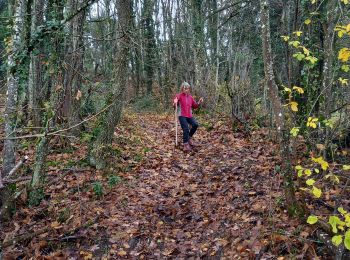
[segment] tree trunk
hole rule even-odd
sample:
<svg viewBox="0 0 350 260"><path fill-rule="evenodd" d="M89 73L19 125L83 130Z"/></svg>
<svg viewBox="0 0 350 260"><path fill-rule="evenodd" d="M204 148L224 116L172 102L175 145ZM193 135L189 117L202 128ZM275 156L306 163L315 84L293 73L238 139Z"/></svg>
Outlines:
<svg viewBox="0 0 350 260"><path fill-rule="evenodd" d="M98 125L99 131L96 137L96 139L90 152L90 163L100 169L105 168L108 154L110 152L108 148L112 141L115 126L119 123L122 111L124 95L126 88L128 73L129 52L130 44L130 37L132 25L132 4L130 0L119 0L117 3L117 10L119 21L117 34L119 41L117 48L115 63L115 68L114 88L111 99L109 101L109 107L106 113L103 114Z"/></svg>
<svg viewBox="0 0 350 260"><path fill-rule="evenodd" d="M334 30L337 23L339 17L338 8L338 3L335 1L327 1L324 7L324 12L326 12L326 17L327 17L326 21L323 25L324 44L323 65L323 69L322 74L323 78L322 83L322 89L325 90L325 101L324 110L326 118L330 117L330 113L333 108L334 104L332 99L333 87L333 68L334 52L335 30Z"/></svg>
<svg viewBox="0 0 350 260"><path fill-rule="evenodd" d="M42 121L43 110L42 112L43 105L43 101L47 93L47 86L44 86L44 68L43 64L44 60L44 50L43 41L39 41L35 47L35 52L31 52L31 58L30 62L28 86L29 90L29 104L28 102L30 118L33 120L33 125L38 127L42 126ZM31 28L31 35L35 35L35 33L39 26L43 25L44 13L44 0L34 0L33 5L33 10Z"/></svg>
<svg viewBox="0 0 350 260"><path fill-rule="evenodd" d="M24 23L24 9L26 6L26 0L17 0L14 4L14 14L15 18L13 26L12 41L12 48L8 54L7 63L7 96L4 116L5 122L5 137L3 151L3 161L2 176L4 179L15 165L16 155L16 139L11 139L16 137L17 106L17 102L19 82L19 76L17 72L20 65L16 63L16 56L20 50L22 35L21 35ZM1 196L2 208L0 214L0 219L8 220L10 218L12 207L12 193L7 187L1 191Z"/></svg>
<svg viewBox="0 0 350 260"><path fill-rule="evenodd" d="M145 0L143 7L143 25L145 45L145 54L144 67L145 71L146 83L147 94L150 95L152 91L153 80L155 72L155 51L156 46L154 28L153 14L154 12L154 0Z"/></svg>
<svg viewBox="0 0 350 260"><path fill-rule="evenodd" d="M83 32L85 17L85 9L78 14L70 21L70 28L71 36L68 42L68 56L66 60L67 64L66 65L64 85L65 93L63 108L68 118L68 126L72 126L77 124L82 120L80 115L80 111L82 88L83 62L84 55L83 40ZM71 13L75 13L79 7L83 5L83 0L71 0L69 3ZM70 131L72 135L79 135L81 128L74 128Z"/></svg>
<svg viewBox="0 0 350 260"><path fill-rule="evenodd" d="M274 119L277 131L277 137L279 141L280 149L280 157L282 161L281 170L284 180L284 186L285 196L288 207L288 211L290 215L302 214L302 211L296 199L293 180L292 176L293 172L292 166L290 161L289 146L289 140L287 131L284 120L282 105L278 93L278 88L276 84L273 69L273 64L270 32L269 9L269 0L260 0L261 10L262 34L263 57L264 61L265 80L268 90L269 99L272 104Z"/></svg>

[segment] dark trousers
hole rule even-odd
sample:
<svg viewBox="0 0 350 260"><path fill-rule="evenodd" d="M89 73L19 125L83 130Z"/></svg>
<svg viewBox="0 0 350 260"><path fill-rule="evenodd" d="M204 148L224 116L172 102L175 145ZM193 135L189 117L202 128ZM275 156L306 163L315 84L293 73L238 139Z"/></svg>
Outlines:
<svg viewBox="0 0 350 260"><path fill-rule="evenodd" d="M199 126L197 122L192 116L192 118L182 117L184 116L179 116L179 119L181 127L183 131L183 143L187 143L189 140L189 138L193 136ZM189 130L189 125L191 125L191 127Z"/></svg>

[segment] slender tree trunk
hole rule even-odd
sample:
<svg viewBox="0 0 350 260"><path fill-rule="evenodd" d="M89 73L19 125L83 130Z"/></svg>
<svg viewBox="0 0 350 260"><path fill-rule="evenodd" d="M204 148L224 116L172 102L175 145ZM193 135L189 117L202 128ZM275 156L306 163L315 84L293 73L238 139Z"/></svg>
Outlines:
<svg viewBox="0 0 350 260"><path fill-rule="evenodd" d="M43 132L44 136L40 140L36 147L35 158L35 165L31 185L32 189L29 195L33 199L37 200L38 204L41 201L37 199L37 195L40 190L36 189L43 183L44 177L44 173L45 163L49 147L49 137L45 135L48 132L49 128L54 128L57 122L61 120L61 106L63 101L63 97L62 93L63 87L62 66L61 61L63 60L62 43L63 44L61 26L58 30L53 32L50 39L51 48L47 50L51 56L49 68L47 73L50 74L50 81L49 85L50 89L49 93L45 96L42 102L50 105L46 107L42 115L41 119L46 128ZM49 2L47 17L53 21L63 21L63 10L64 6L62 0L53 0Z"/></svg>
<svg viewBox="0 0 350 260"><path fill-rule="evenodd" d="M5 137L3 151L3 160L2 177L6 177L11 170L15 166L16 154L16 140L10 138L16 138L17 102L19 83L18 66L21 66L16 63L16 56L20 50L22 35L21 35L24 23L24 8L26 5L27 0L17 0L14 4L14 17L15 17L11 42L11 49L8 54L7 63L7 97L4 117L5 121ZM2 206L0 214L0 219L4 219L8 220L10 218L12 207L12 193L8 188L1 190L1 196Z"/></svg>
<svg viewBox="0 0 350 260"><path fill-rule="evenodd" d="M44 68L43 64L44 60L44 49L43 42L39 41L35 47L35 52L31 52L30 68L29 75L28 85L29 91L29 110L30 118L32 118L33 124L35 126L42 126L42 121L43 110L42 112L43 105L42 103L47 93L47 86L44 86ZM44 13L44 0L34 0L33 5L33 9L31 29L31 35L35 35L35 33L39 26L43 25Z"/></svg>
<svg viewBox="0 0 350 260"><path fill-rule="evenodd" d="M68 41L68 53L66 61L66 65L64 85L65 93L63 108L68 118L68 126L72 126L77 124L82 120L80 114L80 108L82 96L82 86L83 64L84 53L83 42L83 32L85 17L85 10L83 10L72 19L70 23L70 27L71 37ZM74 13L78 10L79 7L83 5L83 0L71 0L69 3L71 12ZM80 128L73 128L70 132L74 135L78 135L80 131Z"/></svg>
<svg viewBox="0 0 350 260"><path fill-rule="evenodd" d="M155 71L156 64L155 59L155 51L156 46L154 28L154 22L153 18L154 10L154 0L145 0L143 7L143 25L145 45L145 56L144 65L146 80L146 86L148 96L152 93L152 88Z"/></svg>
<svg viewBox="0 0 350 260"><path fill-rule="evenodd" d="M285 124L282 106L278 93L278 88L276 84L273 69L273 64L270 32L269 9L269 0L260 0L261 10L262 34L263 57L264 61L265 79L267 86L270 103L272 103L273 113L275 121L280 148L280 155L282 162L281 169L284 179L284 187L286 202L287 200L288 210L291 215L302 214L301 210L296 200L293 180L292 176L293 172L290 159L289 148L289 138Z"/></svg>
<svg viewBox="0 0 350 260"><path fill-rule="evenodd" d="M128 73L129 52L131 31L132 27L132 4L130 0L119 0L117 3L117 10L119 21L117 34L119 41L117 48L115 63L115 68L114 88L111 99L109 101L110 106L105 114L100 118L100 122L98 126L100 130L90 152L90 163L94 165L99 169L106 167L106 161L109 151L108 146L111 144L115 127L120 121L122 111L124 95L126 88Z"/></svg>
<svg viewBox="0 0 350 260"><path fill-rule="evenodd" d="M322 74L323 78L322 83L322 89L326 91L324 93L325 99L325 104L324 108L325 116L328 118L332 109L334 105L332 96L333 90L333 68L334 54L335 32L335 27L337 23L339 16L338 7L338 3L335 1L327 1L324 8L324 12L326 12L326 17L327 17L326 21L323 25L324 45L323 68Z"/></svg>

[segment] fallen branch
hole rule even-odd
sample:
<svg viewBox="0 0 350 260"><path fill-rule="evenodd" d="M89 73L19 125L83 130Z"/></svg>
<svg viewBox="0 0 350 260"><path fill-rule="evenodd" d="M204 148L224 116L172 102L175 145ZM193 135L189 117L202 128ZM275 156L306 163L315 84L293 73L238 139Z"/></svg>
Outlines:
<svg viewBox="0 0 350 260"><path fill-rule="evenodd" d="M3 188L4 188L4 184L8 183L12 183L8 181L10 181L11 174L12 175L17 172L20 167L27 161L29 157L28 156L24 156L24 158L17 163L14 167L2 181L0 177L0 189Z"/></svg>
<svg viewBox="0 0 350 260"><path fill-rule="evenodd" d="M49 227L45 227L45 228L40 230L29 233L27 233L21 236L16 237L7 241L2 243L0 246L1 249L5 248L9 246L17 244L21 242L23 242L27 240L31 239L36 236L44 233L53 228Z"/></svg>
<svg viewBox="0 0 350 260"><path fill-rule="evenodd" d="M42 229L35 232L27 233L23 235L19 236L16 237L0 244L0 251L5 248L33 238L39 235L49 231L53 229L52 227L46 227ZM88 227L97 222L100 216L98 216L93 219L88 221L86 223L74 228L74 229L69 231L62 235L58 238L56 240L72 239L74 237L73 233L74 234L82 228L84 228ZM75 238L79 238L77 235ZM53 239L47 239L50 240L55 240Z"/></svg>
<svg viewBox="0 0 350 260"><path fill-rule="evenodd" d="M22 177L15 179L9 180L7 179L2 182L5 184L17 183L20 182L32 180L30 179L33 177L29 176L24 176L26 177Z"/></svg>
<svg viewBox="0 0 350 260"><path fill-rule="evenodd" d="M18 169L27 161L29 157L28 156L24 156L24 158L18 162L15 166L8 174L6 178L7 179L9 179L11 175L12 175L17 172Z"/></svg>

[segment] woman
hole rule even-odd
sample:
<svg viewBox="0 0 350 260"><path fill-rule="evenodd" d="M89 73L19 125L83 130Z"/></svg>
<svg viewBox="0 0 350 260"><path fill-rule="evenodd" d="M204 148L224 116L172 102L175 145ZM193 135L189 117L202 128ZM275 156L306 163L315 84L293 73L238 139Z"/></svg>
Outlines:
<svg viewBox="0 0 350 260"><path fill-rule="evenodd" d="M184 151L191 151L193 146L195 146L194 142L193 142L192 138L197 129L199 125L198 124L192 115L192 108L198 108L203 101L203 97L199 99L198 104L190 94L190 85L186 82L181 83L181 93L175 95L173 102L174 107L178 103L178 112L180 124L183 131L183 139ZM191 128L188 126L191 125Z"/></svg>

